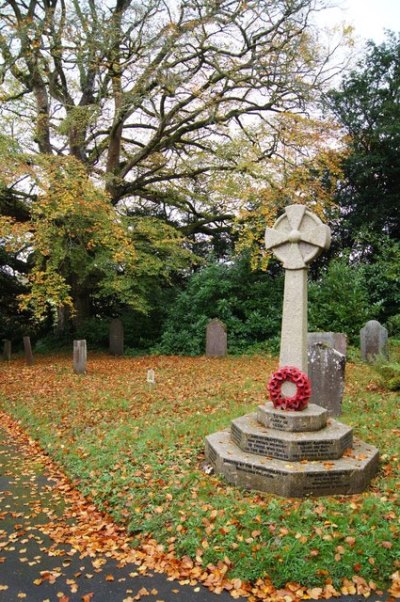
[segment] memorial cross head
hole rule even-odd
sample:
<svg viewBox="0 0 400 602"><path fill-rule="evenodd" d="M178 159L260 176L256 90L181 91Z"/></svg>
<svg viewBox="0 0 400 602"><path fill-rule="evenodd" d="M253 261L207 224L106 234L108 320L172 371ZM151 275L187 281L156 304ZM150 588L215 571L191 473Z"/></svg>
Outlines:
<svg viewBox="0 0 400 602"><path fill-rule="evenodd" d="M303 205L292 205L285 208L285 212L276 222L273 228L266 228L265 239L266 248L272 251L277 258L283 263L283 267L287 270L291 270L306 269L309 263L321 253L324 249L328 249L330 245L330 231L329 227L322 223L320 219Z"/></svg>
<svg viewBox="0 0 400 602"><path fill-rule="evenodd" d="M279 217L273 228L266 228L265 239L266 248L272 251L277 258L281 261L285 270L285 280L281 337L280 360L280 367L291 366L307 374L307 267L324 249L328 249L330 245L330 229L314 214L303 205L296 205L287 206L283 215Z"/></svg>

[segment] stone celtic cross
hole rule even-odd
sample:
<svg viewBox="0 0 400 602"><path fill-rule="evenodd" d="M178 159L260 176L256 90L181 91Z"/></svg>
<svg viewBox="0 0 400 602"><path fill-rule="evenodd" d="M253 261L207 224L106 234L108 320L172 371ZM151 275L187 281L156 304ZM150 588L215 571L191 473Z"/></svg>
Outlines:
<svg viewBox="0 0 400 602"><path fill-rule="evenodd" d="M307 374L307 272L308 266L323 250L327 250L330 245L330 229L314 214L304 206L295 204L285 208L285 213L279 217L273 228L267 228L265 235L265 245L282 263L285 270L285 278L281 336L280 358L279 363L280 367L287 366L293 366Z"/></svg>

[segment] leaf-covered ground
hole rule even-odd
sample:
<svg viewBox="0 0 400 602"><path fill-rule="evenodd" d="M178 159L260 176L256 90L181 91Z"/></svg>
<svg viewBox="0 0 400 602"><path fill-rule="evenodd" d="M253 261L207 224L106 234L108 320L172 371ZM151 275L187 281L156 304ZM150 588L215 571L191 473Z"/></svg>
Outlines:
<svg viewBox="0 0 400 602"><path fill-rule="evenodd" d="M276 363L262 356L222 359L161 357L115 358L103 355L92 355L85 376L73 374L70 356L39 357L30 368L21 359L2 364L0 374L0 407L17 420L54 460L58 462L87 498L128 528L134 546L143 553L141 562L162 568L178 578L201 582L218 592L225 588L237 595L249 595L256 599L314 599L349 593L365 594L389 587L392 597L400 597L399 575L400 561L398 495L399 475L399 396L382 388L375 374L369 366L349 364L347 368L347 386L342 421L352 425L357 436L377 446L381 453L381 469L368 491L360 495L327 497L298 500L239 490L226 484L221 478L204 472L204 436L229 425L232 418L250 411L265 400L265 384ZM148 368L155 369L156 384L153 388L145 381Z"/></svg>

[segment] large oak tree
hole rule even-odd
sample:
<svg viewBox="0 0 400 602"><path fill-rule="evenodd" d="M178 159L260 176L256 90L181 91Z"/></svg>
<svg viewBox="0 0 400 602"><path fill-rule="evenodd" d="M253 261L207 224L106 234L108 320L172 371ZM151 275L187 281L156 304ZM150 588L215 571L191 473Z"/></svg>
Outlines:
<svg viewBox="0 0 400 602"><path fill-rule="evenodd" d="M256 150L258 163L275 155L280 136L275 117L282 114L302 113L317 99L319 88L327 75L327 54L318 47L310 23L310 14L324 4L322 0L146 0L139 3L133 0L8 0L0 3L1 119L3 132L20 142L28 168L35 164L35 154L40 155L39 168L43 171L45 158L50 173L63 157L82 165L88 178L87 197L92 197L92 185L103 188L118 217L152 216L178 229L184 235L211 235L229 228L233 213L229 200L214 203L198 192L206 176L220 177L243 170L240 151L224 153L224 146L236 138L238 131ZM32 219L40 190L20 175L12 182L8 179L1 192L1 213L22 223ZM90 287L90 278L77 282L69 261L69 287L78 284L82 293ZM66 262L52 267L68 282ZM48 266L52 257L39 249L41 263ZM256 134L259 125L269 134L259 139ZM56 237L57 220L51 222ZM36 232L43 221L36 219Z"/></svg>

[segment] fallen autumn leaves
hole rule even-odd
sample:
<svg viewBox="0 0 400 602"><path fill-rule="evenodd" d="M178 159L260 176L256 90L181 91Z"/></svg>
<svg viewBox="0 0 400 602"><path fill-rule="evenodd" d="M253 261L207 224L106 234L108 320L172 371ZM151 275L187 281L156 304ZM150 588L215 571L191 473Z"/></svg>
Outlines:
<svg viewBox="0 0 400 602"><path fill-rule="evenodd" d="M263 401L265 376L269 368L267 360L250 358L219 362L207 361L203 358L150 358L118 361L101 355L93 360L86 378L72 375L66 358L43 359L34 367L26 368L21 363L8 366L2 375L3 407L20 418L53 454L64 462L75 477L81 477L87 497L83 497L38 444L26 436L18 423L3 414L2 421L12 435L24 444L31 456L43 462L54 480L60 496L67 502L63 519L49 520L43 529L58 544L69 544L81 555L102 555L115 558L121 563L134 562L139 564L139 572L162 571L184 583L201 583L215 592L230 591L233 597L246 596L251 600L290 601L305 599L318 599L345 594L357 593L365 596L378 589L374 580L365 578L354 568L354 575L343 579L340 585L334 585L328 571L321 573L319 587L287 581L284 587L275 588L268 577L256 577L251 583L232 574L231 551L243 545L254 555L263 549L261 530L253 527L244 539L239 530L235 542L228 538L236 527L234 515L221 526L224 508L214 507L210 489L207 499L201 498L201 483L186 491L186 497L193 500L190 506L177 499L182 521L168 526L170 534L162 544L151 530L128 535L124 527L114 523L109 514L98 511L91 498L104 503L122 519L131 520L131 527L143 523L154 524L158 514L165 522L172 520L171 507L186 482L180 473L197 470L203 425L197 416L216 417L222 425L232 413L244 413L246 407ZM173 462L167 466L167 450L160 445L155 466L143 457L132 456L130 445L134 437L151 427L151 421L158 417L167 422L171 432L164 435L176 441ZM99 454L99 449L118 446L121 437L126 458L120 454L113 468L119 479L110 481L108 490L104 491L107 466L97 468L105 460ZM192 531L200 533L198 523L202 530L193 553L182 553L178 536L189 538ZM352 549L351 537L340 536L334 547L337 563ZM159 373L158 392L149 391L145 382L146 369L154 365ZM270 523L269 530L280 547L291 530L284 525L278 526ZM191 421L196 439L196 446L186 436L180 423L172 423L175 416ZM214 537L214 547L224 547L218 561L208 563L206 558ZM393 597L400 597L399 572L393 570L390 592ZM331 534L333 527L328 524L313 533L316 543ZM390 554L397 532L392 531L380 544ZM140 499L140 490L147 481L152 481L153 497ZM311 535L298 532L296 539L304 547ZM255 505L266 506L265 499L254 500L249 494L242 494ZM361 496L353 496L354 512L361 510ZM219 485L214 477L215 494L224 495L224 484ZM324 551L313 546L309 557L319 558ZM130 497L134 479L139 481L136 498ZM200 522L195 524L195 511L204 507ZM83 445L84 435L93 445L93 439L98 440L91 452L89 445ZM387 474L393 469L393 462L385 464ZM283 501L280 510L285 513L289 506ZM129 475L126 462L136 470ZM326 524L325 508L319 512ZM145 446L152 447L151 439L145 439ZM386 489L385 494L394 498L395 494ZM293 509L299 509L299 503L293 500ZM71 516L74 520L74 528L69 523ZM50 432L46 430L46 423L50 423ZM377 498L384 495L376 491Z"/></svg>

